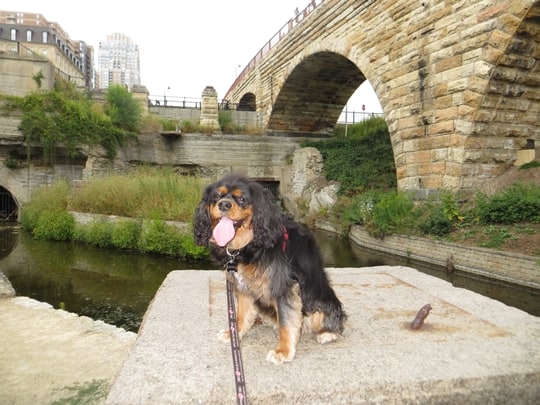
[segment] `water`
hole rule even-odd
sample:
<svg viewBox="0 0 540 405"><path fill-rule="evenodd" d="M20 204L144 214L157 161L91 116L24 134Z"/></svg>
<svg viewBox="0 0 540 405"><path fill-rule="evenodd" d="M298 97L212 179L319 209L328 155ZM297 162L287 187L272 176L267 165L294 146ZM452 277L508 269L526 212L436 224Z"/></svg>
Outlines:
<svg viewBox="0 0 540 405"><path fill-rule="evenodd" d="M132 331L137 331L145 311L165 277L171 270L196 269L204 270L217 269L212 263L183 261L167 257L91 247L78 244L37 240L15 228L0 228L0 269L9 279L18 295L31 297L37 300L47 302L57 308L103 320ZM324 231L315 231L315 235L327 267L369 267L383 265L403 265L412 267L431 275L450 281L455 286L469 289L524 310L540 317L540 291L458 272L448 276L443 268L419 263L408 262L404 259L366 250L350 242L346 239Z"/></svg>

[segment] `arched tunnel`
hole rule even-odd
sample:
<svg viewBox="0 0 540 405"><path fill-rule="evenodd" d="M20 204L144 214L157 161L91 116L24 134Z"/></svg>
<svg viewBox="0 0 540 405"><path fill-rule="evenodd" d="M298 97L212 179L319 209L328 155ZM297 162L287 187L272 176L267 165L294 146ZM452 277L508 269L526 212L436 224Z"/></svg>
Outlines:
<svg viewBox="0 0 540 405"><path fill-rule="evenodd" d="M18 205L14 197L11 192L4 187L0 185L0 222L13 222L18 220Z"/></svg>

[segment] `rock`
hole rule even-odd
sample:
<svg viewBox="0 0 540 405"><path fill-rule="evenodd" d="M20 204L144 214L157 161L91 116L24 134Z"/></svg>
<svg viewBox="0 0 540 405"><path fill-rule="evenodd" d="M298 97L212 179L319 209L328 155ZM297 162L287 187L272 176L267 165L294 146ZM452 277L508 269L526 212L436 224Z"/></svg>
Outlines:
<svg viewBox="0 0 540 405"><path fill-rule="evenodd" d="M284 193L284 205L293 216L298 220L302 222L302 216L317 214L322 210L333 206L337 200L337 194L339 186L336 182L329 183L325 178L323 168L323 159L318 149L311 147L297 149L294 153L292 158L291 179ZM305 208L300 207L307 206L307 213Z"/></svg>

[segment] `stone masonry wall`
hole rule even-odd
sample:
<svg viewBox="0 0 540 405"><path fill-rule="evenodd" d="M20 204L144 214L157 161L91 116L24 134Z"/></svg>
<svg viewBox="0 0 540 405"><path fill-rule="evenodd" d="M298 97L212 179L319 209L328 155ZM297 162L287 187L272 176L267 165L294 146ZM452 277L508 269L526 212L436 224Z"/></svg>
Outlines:
<svg viewBox="0 0 540 405"><path fill-rule="evenodd" d="M466 0L336 1L325 0L305 20L290 32L256 64L253 70L229 93L233 102L240 100L244 94L253 93L256 97L257 109L268 124L276 114L280 119L273 120L281 131L318 131L313 117L320 117L320 125L327 125L330 116L344 107L342 95L355 90L365 78L371 83L382 105L392 141L400 189L424 192L445 188L470 192L503 174L517 159L517 152L525 148L528 139L535 141L537 152L540 147L540 127L538 123L540 108L540 28L540 1Z"/></svg>
<svg viewBox="0 0 540 405"><path fill-rule="evenodd" d="M411 236L391 235L381 239L373 238L364 228L357 226L353 226L350 231L349 236L358 245L375 250L384 252L446 267L449 259L453 262L454 269L462 271L473 273L492 278L497 278L509 282L536 288L540 288L540 265L537 257L515 254L476 247L469 247L452 243L433 240Z"/></svg>

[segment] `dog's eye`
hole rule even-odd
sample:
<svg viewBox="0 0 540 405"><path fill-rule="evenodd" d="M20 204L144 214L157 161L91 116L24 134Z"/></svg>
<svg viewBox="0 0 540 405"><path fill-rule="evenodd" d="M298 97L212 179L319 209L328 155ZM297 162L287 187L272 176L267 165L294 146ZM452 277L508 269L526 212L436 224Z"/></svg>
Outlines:
<svg viewBox="0 0 540 405"><path fill-rule="evenodd" d="M212 198L212 202L215 203L221 199L221 194L217 193L215 193Z"/></svg>
<svg viewBox="0 0 540 405"><path fill-rule="evenodd" d="M248 206L246 198L242 196L239 196L235 198L238 204L242 207Z"/></svg>

